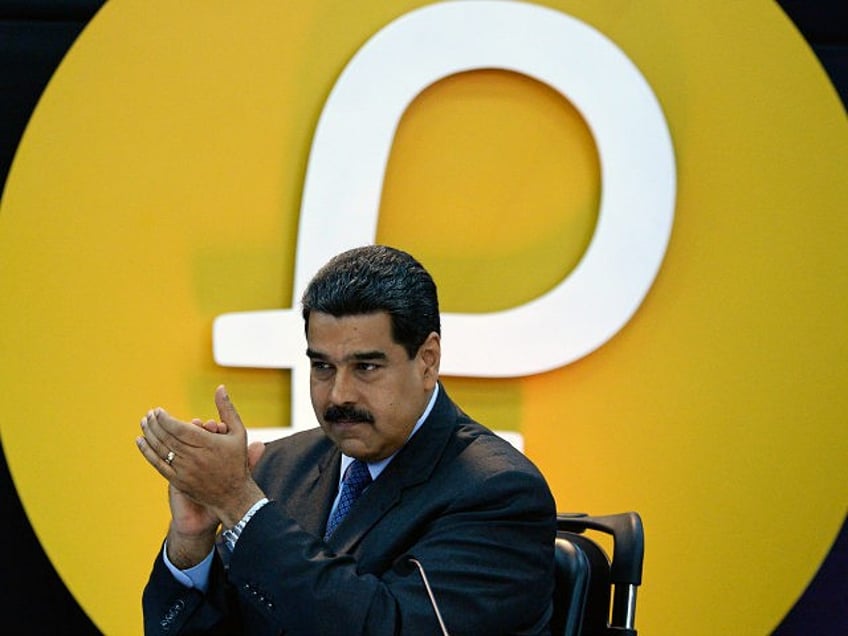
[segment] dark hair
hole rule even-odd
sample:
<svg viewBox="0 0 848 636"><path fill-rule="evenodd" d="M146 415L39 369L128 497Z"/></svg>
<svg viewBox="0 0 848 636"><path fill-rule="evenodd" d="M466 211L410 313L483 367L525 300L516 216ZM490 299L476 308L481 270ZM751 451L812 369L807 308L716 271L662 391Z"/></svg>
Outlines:
<svg viewBox="0 0 848 636"><path fill-rule="evenodd" d="M440 320L436 285L431 276L421 264L406 252L382 245L371 245L346 251L334 257L322 267L309 284L302 298L302 313L308 334L309 315L313 310L337 317L387 312L391 319L393 340L404 347L411 360L432 331L440 334Z"/></svg>

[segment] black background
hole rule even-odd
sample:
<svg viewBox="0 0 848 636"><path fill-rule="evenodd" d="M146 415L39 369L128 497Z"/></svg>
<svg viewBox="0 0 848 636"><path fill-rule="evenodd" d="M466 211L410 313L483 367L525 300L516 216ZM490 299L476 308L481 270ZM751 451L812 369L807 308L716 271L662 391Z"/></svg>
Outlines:
<svg viewBox="0 0 848 636"><path fill-rule="evenodd" d="M103 3L98 0L0 0L0 188L4 183L14 154L30 115L53 72L72 43ZM2 518L3 555L0 584L0 608L4 634L63 634L86 635L99 633L65 587L36 539L15 491L4 456L0 451L0 507ZM844 525L828 557L804 594L774 633L778 636L848 634L848 525ZM808 41L828 73L844 104L848 103L848 2L832 0L781 0L780 4ZM756 601L756 589L750 598L739 600L741 607ZM791 511L787 511L787 524L792 518Z"/></svg>

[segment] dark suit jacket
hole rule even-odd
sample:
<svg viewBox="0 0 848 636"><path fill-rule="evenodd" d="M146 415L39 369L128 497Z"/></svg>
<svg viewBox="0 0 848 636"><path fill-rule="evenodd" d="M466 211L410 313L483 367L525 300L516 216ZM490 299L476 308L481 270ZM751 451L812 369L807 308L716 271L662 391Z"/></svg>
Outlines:
<svg viewBox="0 0 848 636"><path fill-rule="evenodd" d="M252 518L238 541L227 570L216 555L207 595L181 586L167 570L160 553L143 596L145 631L149 634L193 633L322 635L327 634L436 634L440 631L420 576L399 564L412 555L424 566L448 630L453 634L546 634L553 588L554 501L545 480L531 462L509 444L463 414L441 389L436 405L422 427L366 491L326 544L321 538L338 485L340 453L319 428L270 443L253 476L271 501Z"/></svg>

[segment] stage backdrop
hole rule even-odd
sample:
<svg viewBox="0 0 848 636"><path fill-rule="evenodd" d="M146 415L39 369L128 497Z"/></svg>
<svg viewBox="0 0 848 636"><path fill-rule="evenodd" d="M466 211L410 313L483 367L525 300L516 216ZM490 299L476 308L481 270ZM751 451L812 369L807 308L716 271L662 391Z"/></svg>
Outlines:
<svg viewBox="0 0 848 636"><path fill-rule="evenodd" d="M292 3L148 2L114 0L99 12L65 58L31 120L10 173L0 209L0 348L6 417L0 425L10 468L30 519L54 565L89 615L107 634L140 631L139 595L168 522L164 485L138 456L133 442L141 414L158 404L181 416L213 416L212 391L223 381L251 427L283 426L290 422L291 397L288 371L218 368L211 357L212 322L220 313L291 307L300 199L312 134L324 103L342 68L373 33L422 2ZM555 1L544 3L599 29L636 64L656 94L669 126L676 156L677 184L674 227L660 273L637 313L614 338L595 352L562 368L515 379L445 378L449 391L471 414L496 429L517 431L553 486L560 509L604 513L635 508L644 517L649 541L637 625L646 633L765 633L779 622L816 572L845 516L848 443L844 429L848 374L846 217L848 141L843 108L812 53L775 4L702 6L656 0L634 4ZM476 71L437 82L413 101L397 131L385 177L376 240L413 251L438 279L445 312L487 313L527 303L569 276L591 242L604 189L594 137L574 104L542 84L505 71Z"/></svg>

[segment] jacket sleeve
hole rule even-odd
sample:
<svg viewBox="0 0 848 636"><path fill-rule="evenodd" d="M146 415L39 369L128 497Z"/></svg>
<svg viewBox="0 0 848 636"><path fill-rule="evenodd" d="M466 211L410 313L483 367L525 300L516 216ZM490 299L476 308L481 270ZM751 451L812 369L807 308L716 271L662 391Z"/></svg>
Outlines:
<svg viewBox="0 0 848 636"><path fill-rule="evenodd" d="M166 566L160 549L148 582L143 592L142 601L144 621L144 633L149 636L162 636L176 634L192 634L196 633L213 635L238 633L238 612L234 593L228 584L220 558L216 553L210 574L209 591L205 594L198 590L186 587L176 580Z"/></svg>

